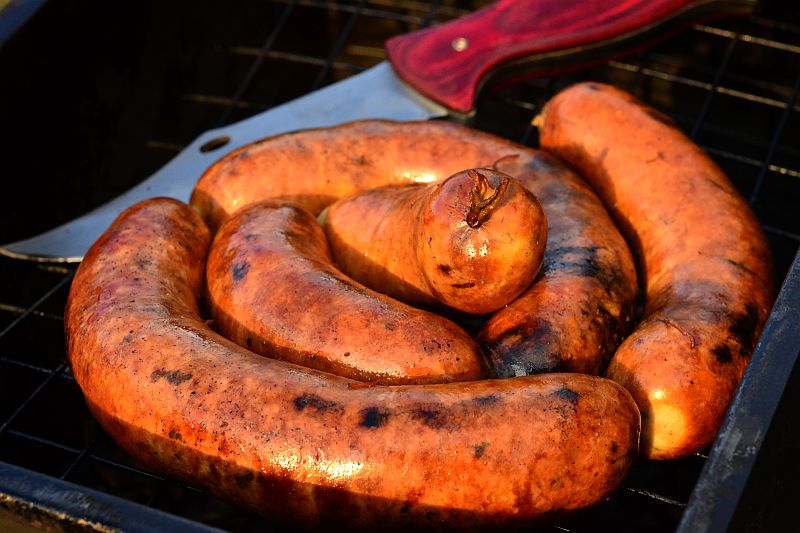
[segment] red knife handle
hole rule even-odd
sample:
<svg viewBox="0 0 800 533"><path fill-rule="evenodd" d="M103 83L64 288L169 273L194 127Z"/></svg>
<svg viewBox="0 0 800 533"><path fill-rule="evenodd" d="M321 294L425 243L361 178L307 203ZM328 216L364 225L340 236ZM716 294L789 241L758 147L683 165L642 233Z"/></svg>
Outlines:
<svg viewBox="0 0 800 533"><path fill-rule="evenodd" d="M386 43L389 60L399 77L422 94L459 113L469 113L472 109L479 89L491 75L508 66L521 66L528 72L562 70L574 67L576 62L597 62L598 52L618 56L621 48L639 49L644 41L635 38L670 29L668 22L682 21L684 25L688 22L715 17L751 13L758 0L499 0L459 19L427 29L391 38ZM594 57L587 57L587 48L594 51Z"/></svg>

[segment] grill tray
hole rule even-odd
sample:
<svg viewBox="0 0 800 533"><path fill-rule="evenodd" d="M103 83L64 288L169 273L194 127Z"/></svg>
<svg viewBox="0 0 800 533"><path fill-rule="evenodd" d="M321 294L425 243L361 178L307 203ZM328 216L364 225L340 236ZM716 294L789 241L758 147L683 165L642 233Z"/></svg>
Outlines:
<svg viewBox="0 0 800 533"><path fill-rule="evenodd" d="M385 38L462 15L486 2L372 0L327 2L314 0L245 0L220 3L175 2L49 2L0 49L0 121L7 136L1 145L6 192L0 200L0 242L11 242L56 226L115 196L161 166L202 131L240 119L360 71L382 60ZM649 51L571 74L522 82L482 96L474 126L535 147L537 139L530 122L551 95L573 82L588 79L612 82L667 113L724 168L761 219L775 255L777 276L786 283L722 434L712 450L679 461L640 462L621 490L605 502L546 529L558 531L630 531L717 530L768 531L798 517L791 503L800 493L794 482L799 465L790 452L798 402L790 374L800 346L800 264L790 267L800 243L800 10L780 11L767 5L763 13L751 18L699 24L662 42ZM0 258L0 519L79 528L95 523L132 530L221 528L238 531L275 530L269 522L190 487L149 472L120 450L91 417L64 358L63 312L73 267L38 265ZM762 451L758 452L788 379L789 383Z"/></svg>

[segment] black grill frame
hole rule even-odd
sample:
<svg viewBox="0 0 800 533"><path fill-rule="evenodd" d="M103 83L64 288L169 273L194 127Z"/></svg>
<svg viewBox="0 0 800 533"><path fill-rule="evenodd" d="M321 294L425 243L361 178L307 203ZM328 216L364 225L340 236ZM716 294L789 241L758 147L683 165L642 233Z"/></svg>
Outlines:
<svg viewBox="0 0 800 533"><path fill-rule="evenodd" d="M566 519L552 528L559 531L610 530L722 530L729 525L800 349L800 259L789 267L800 243L800 218L782 204L800 198L800 101L800 12L769 11L748 18L701 23L647 51L586 70L518 83L481 96L474 126L534 146L538 140L530 121L554 92L575 81L589 79L614 82L667 113L724 167L761 217L776 256L777 271L785 286L719 438L710 452L677 461L641 463L622 489L606 503ZM159 508L193 519L199 531L209 525L231 530L264 530L272 526L267 520L222 502L190 486L151 473L119 450L88 414L63 354L62 312L74 266L36 265L0 258L0 374L5 391L0 412L0 495L76 518L86 518L131 530L140 529L132 520ZM205 129L222 126L363 70L382 58L381 42L391 34L409 31L470 12L482 2L407 2L392 0L243 0L230 9L233 13L267 13L260 41L219 45L206 56L244 65L227 93L218 79L207 83L213 90L202 91L203 82L178 84L181 96L165 120L193 113L198 116L174 126L150 128L161 137L134 138L125 155L147 153L146 163L123 176L98 171L68 192L64 206L51 205L33 219L18 206L2 217L2 241L15 240L63 222L121 192L159 166ZM31 41L46 34L54 19L68 13L63 3L50 2L0 50L0 67L10 54L21 54ZM57 493L87 494L103 505L72 505L69 499L39 500L30 487L45 487ZM730 101L735 109L758 111L738 122L749 129L728 127L724 110ZM290 88L263 92L269 80L287 79L285 68L299 74ZM758 79L760 62L770 63L785 62L774 79ZM332 25L327 41L314 34L310 21ZM148 28L157 26L157 1L150 6ZM72 414L48 412L59 404L68 406ZM109 20L86 20L84 32ZM31 483L15 485L8 480L28 476ZM364 19L382 26L376 31L363 24ZM173 528L185 530L190 524L179 520ZM223 11L205 7L205 17ZM20 511L0 498L0 507ZM41 181L48 177L33 174L24 177ZM306 36L286 36L302 28ZM166 15L173 23L179 15ZM17 147L12 141L3 151Z"/></svg>

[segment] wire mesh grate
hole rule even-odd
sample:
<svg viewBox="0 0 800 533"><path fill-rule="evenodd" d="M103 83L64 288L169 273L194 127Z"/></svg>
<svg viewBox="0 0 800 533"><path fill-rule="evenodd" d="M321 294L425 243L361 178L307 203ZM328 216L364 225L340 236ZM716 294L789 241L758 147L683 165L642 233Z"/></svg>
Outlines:
<svg viewBox="0 0 800 533"><path fill-rule="evenodd" d="M49 5L0 52L0 68L23 73L23 60L44 36L73 26L100 33L118 48L104 55L97 40L65 50L65 54L93 53L100 57L93 67L113 70L121 79L113 81L88 71L63 101L23 87L32 83L64 84L56 67L39 71L19 86L3 89L3 98L31 111L43 102L55 107L77 99L86 119L99 123L110 113L121 127L79 132L80 147L71 155L80 162L59 165L45 161L30 164L30 153L21 148L11 163L21 182L63 179L68 187L53 186L61 201L32 208L25 205L9 206L0 222L2 242L12 241L71 218L122 191L163 164L202 131L249 116L370 67L384 58L383 41L390 35L410 31L465 14L486 2L370 0L328 2L316 0L242 0L220 9L179 2L172 8L145 2L132 16L139 29L131 35L139 48L129 51L107 34L105 17L124 14L92 2L71 12L58 4ZM482 95L475 126L529 145L537 145L537 133L530 123L551 95L576 80L593 79L617 84L667 113L719 162L759 215L772 245L779 277L784 277L800 243L800 104L797 97L800 80L800 28L796 11L782 21L764 16L700 24L641 53L581 71L521 82ZM63 311L73 268L26 264L0 257L0 460L229 530L263 530L272 527L267 520L220 501L195 488L153 473L123 453L93 420L64 358ZM640 463L620 491L599 506L577 513L552 527L554 531L629 530L669 531L675 529L707 456L698 454L678 461ZM26 131L36 131L41 123L2 107L2 118ZM114 104L89 85L99 83L125 106ZM20 183L17 198L36 190ZM170 31L197 44L179 44ZM70 129L55 132L67 137Z"/></svg>

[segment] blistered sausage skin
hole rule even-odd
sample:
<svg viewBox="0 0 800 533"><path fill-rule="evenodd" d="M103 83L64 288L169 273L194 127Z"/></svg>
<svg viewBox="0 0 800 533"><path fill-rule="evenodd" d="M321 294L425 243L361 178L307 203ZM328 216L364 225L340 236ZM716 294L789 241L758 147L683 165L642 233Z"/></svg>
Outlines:
<svg viewBox="0 0 800 533"><path fill-rule="evenodd" d="M385 387L367 385L255 354L213 333L199 314L198 300L209 239L208 229L191 209L170 198L142 202L124 212L87 253L76 274L69 294L65 318L69 360L75 377L98 421L127 451L151 467L203 487L227 499L298 526L365 527L442 524L459 527L535 522L538 517L596 503L620 484L637 452L639 413L629 394L620 386L603 378L568 373L479 382Z"/></svg>
<svg viewBox="0 0 800 533"><path fill-rule="evenodd" d="M335 202L323 212L323 225L335 261L348 275L374 289L414 305L435 306L441 304L471 314L486 314L505 306L530 285L540 268L546 242L547 222L541 203L515 178L491 169L470 169L458 173L437 184L381 187L358 193Z"/></svg>
<svg viewBox="0 0 800 533"><path fill-rule="evenodd" d="M499 377L516 376L548 371L600 372L626 332L631 322L637 289L635 268L629 249L597 197L584 182L555 159L542 152L449 122L419 122L359 121L334 128L310 130L268 138L239 149L222 158L204 173L192 194L191 203L213 229L239 208L271 198L288 198L315 212L341 197L372 188L395 184L438 182L466 168L492 168L517 178L540 200L548 219L548 238L541 270L534 284L516 301L496 314L479 337Z"/></svg>
<svg viewBox="0 0 800 533"><path fill-rule="evenodd" d="M628 387L643 412L643 453L652 458L672 458L692 453L711 444L740 381L769 312L774 295L770 251L754 214L718 166L662 115L619 90L603 84L587 83L568 88L551 99L541 117L541 145L575 166L595 188L626 233L640 260L646 289L646 308L642 321L614 356L606 375Z"/></svg>
<svg viewBox="0 0 800 533"><path fill-rule="evenodd" d="M345 275L333 264L324 233L314 216L304 209L287 204L269 202L253 205L239 211L223 224L214 239L207 263L206 280L209 308L217 330L225 337L257 353L362 381L385 384L428 383L475 380L488 377L484 357L476 343L457 325L435 314L416 309L368 289Z"/></svg>

